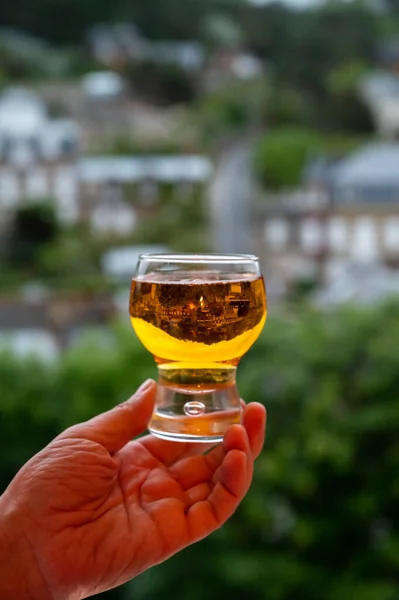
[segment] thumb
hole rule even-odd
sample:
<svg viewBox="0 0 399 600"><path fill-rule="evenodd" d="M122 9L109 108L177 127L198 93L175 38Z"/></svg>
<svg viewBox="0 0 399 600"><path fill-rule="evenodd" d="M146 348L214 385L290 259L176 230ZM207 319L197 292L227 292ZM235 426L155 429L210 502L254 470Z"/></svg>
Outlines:
<svg viewBox="0 0 399 600"><path fill-rule="evenodd" d="M77 425L70 428L63 433L60 437L76 437L89 440L100 444L106 448L110 454L115 453L128 443L131 439L146 430L149 421L154 407L156 384L153 380L149 379L143 383L131 398L107 412L101 414L86 422Z"/></svg>

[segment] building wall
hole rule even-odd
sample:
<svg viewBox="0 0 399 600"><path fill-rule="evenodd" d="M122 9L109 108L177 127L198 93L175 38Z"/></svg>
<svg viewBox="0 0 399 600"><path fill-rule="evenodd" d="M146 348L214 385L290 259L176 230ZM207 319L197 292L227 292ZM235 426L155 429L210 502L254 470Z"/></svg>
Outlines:
<svg viewBox="0 0 399 600"><path fill-rule="evenodd" d="M329 264L339 264L352 260L367 263L379 263L386 264L399 268L399 205L388 209L368 210L341 208L329 213L324 212L298 213L275 212L264 218L258 227L258 244L259 252L270 275L284 278L288 281L303 276L320 277L320 267Z"/></svg>
<svg viewBox="0 0 399 600"><path fill-rule="evenodd" d="M20 170L11 165L3 163L0 167L0 219L2 212L12 212L21 204L27 202L34 202L40 200L54 200L56 211L61 222L67 223L76 222L79 217L79 207L80 185L74 162L59 162L52 164L41 162L31 165L29 169Z"/></svg>

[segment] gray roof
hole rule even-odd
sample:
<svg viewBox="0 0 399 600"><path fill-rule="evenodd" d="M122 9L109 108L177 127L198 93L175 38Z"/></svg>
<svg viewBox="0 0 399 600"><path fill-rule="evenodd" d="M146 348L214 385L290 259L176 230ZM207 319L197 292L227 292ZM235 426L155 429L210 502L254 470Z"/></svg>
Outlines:
<svg viewBox="0 0 399 600"><path fill-rule="evenodd" d="M172 182L181 180L198 181L206 181L211 175L211 163L209 159L203 156L193 155L184 155L182 156L123 157L95 157L82 159L79 163L79 175L82 180L88 182L101 182L113 180L124 182L132 182L147 179Z"/></svg>
<svg viewBox="0 0 399 600"><path fill-rule="evenodd" d="M399 57L399 37L395 36L379 44L378 53L379 58L384 62L388 62L388 63L397 61Z"/></svg>
<svg viewBox="0 0 399 600"><path fill-rule="evenodd" d="M399 143L391 142L393 143L378 143L369 145L355 152L335 166L333 170L333 182L335 186L342 188L351 186L356 187L365 187L369 186L376 187L381 186L385 188L392 187L399 189Z"/></svg>
<svg viewBox="0 0 399 600"><path fill-rule="evenodd" d="M359 88L362 94L366 99L371 101L374 99L381 97L395 97L399 96L399 77L390 73L382 71L377 71L369 74L362 78Z"/></svg>
<svg viewBox="0 0 399 600"><path fill-rule="evenodd" d="M193 41L178 42L170 41L162 41L158 42L154 42L149 48L147 58L160 62L175 62L185 69L200 69L204 63L205 57L205 52L203 46L197 42Z"/></svg>

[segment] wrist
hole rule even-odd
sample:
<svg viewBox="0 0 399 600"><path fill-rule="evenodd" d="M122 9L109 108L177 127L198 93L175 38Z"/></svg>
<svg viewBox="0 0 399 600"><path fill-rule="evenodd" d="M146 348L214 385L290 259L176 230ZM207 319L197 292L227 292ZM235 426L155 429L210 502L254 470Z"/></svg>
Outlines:
<svg viewBox="0 0 399 600"><path fill-rule="evenodd" d="M27 534L15 503L7 501L6 493L0 499L0 598L14 598L20 600L54 600L48 588Z"/></svg>

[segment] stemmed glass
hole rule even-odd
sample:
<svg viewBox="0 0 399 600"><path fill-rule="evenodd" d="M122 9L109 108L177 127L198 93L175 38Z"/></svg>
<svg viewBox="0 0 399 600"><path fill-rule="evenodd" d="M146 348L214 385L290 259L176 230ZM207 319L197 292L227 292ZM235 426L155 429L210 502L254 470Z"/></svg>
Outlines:
<svg viewBox="0 0 399 600"><path fill-rule="evenodd" d="M150 254L140 256L131 287L129 311L133 328L141 342L153 356L158 367L158 381L155 407L149 427L154 435L169 440L215 442L221 441L228 426L241 421L241 405L236 383L236 372L239 361L254 343L264 327L267 313L266 292L257 257L250 255L182 254Z"/></svg>

